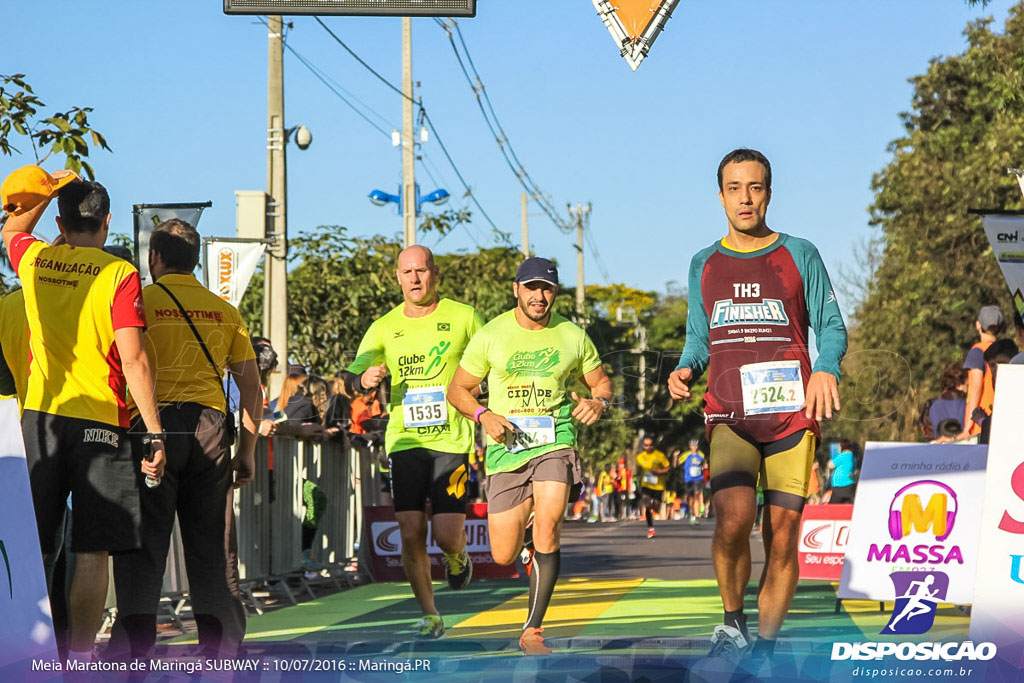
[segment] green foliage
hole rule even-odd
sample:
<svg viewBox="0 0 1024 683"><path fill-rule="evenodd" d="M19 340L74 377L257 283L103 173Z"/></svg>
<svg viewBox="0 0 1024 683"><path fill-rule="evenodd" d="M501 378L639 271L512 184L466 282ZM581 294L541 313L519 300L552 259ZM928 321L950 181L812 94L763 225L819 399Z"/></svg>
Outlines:
<svg viewBox="0 0 1024 683"><path fill-rule="evenodd" d="M65 156L65 168L94 179L93 168L84 160L89 154L89 144L110 151L105 138L91 127L88 118L91 108L76 107L44 117L38 113L47 105L36 96L23 74L0 75L0 155L20 154L21 150L12 143L11 138L18 135L27 138L37 165L41 164L54 154ZM8 261L5 249L0 244L0 270L9 272ZM0 294L6 293L9 289L2 272L0 272ZM49 145L49 151L43 151Z"/></svg>
<svg viewBox="0 0 1024 683"><path fill-rule="evenodd" d="M620 285L587 288L587 330L595 343L613 383L617 400L609 414L595 425L581 430L580 445L584 458L592 468L614 461L633 448L640 427L676 444L703 431L699 408L702 388L688 404L673 406L663 382L673 368L683 345L687 305L680 293L665 297ZM289 271L290 360L303 363L319 374L329 374L348 365L369 323L402 301L395 275L395 262L401 246L385 237L352 238L339 226L323 226L290 241L292 267ZM435 255L440 271L439 294L474 306L487 321L515 306L512 282L522 255L512 246L500 246L464 253ZM263 273L257 272L239 309L253 335L262 330ZM561 289L553 306L558 313L575 319L575 298L573 289ZM643 329L647 336L644 409L637 407L640 384L639 360ZM582 396L590 396L581 383L572 387ZM615 310L623 311L621 323L615 319Z"/></svg>
<svg viewBox="0 0 1024 683"><path fill-rule="evenodd" d="M85 159L89 154L90 145L110 151L104 137L90 126L88 119L91 108L73 107L65 111L58 111L49 116L43 116L38 113L47 105L37 97L23 74L0 75L0 154L9 155L22 152L11 141L12 133L27 138L37 164L41 164L54 154L65 156L65 168L93 179L94 175L92 168Z"/></svg>
<svg viewBox="0 0 1024 683"><path fill-rule="evenodd" d="M1004 173L1007 167L1019 166L1024 154L1024 2L1012 8L1004 35L991 32L988 19L967 25L968 49L961 55L932 60L926 73L910 79L914 86L913 110L901 115L906 133L890 144L893 160L873 178L874 203L870 208L872 225L880 231L883 254L856 314L841 390L843 417L828 427L828 436L913 440L921 402L937 394L939 374L948 363L962 359L976 335L973 323L981 305L999 304L1007 315L1013 310L1011 299L978 218L967 214L969 208L1020 208L1022 199L1015 180Z"/></svg>
<svg viewBox="0 0 1024 683"><path fill-rule="evenodd" d="M290 259L294 265L288 272L290 358L328 375L345 367L353 357L364 332L375 319L400 303L403 299L395 275L396 260L402 245L384 237L350 238L340 226L323 226L290 241ZM513 306L512 282L520 257L512 247L496 247L466 254L437 255L436 260L441 272L439 294L474 306L487 320ZM254 277L240 308L249 329L253 334L262 329L263 275L261 270Z"/></svg>

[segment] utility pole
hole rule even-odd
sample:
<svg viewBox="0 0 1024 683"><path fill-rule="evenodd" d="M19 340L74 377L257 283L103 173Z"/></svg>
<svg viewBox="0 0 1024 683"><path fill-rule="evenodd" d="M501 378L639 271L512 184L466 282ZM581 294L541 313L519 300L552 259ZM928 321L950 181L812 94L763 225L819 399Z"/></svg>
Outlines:
<svg viewBox="0 0 1024 683"><path fill-rule="evenodd" d="M530 257L528 233L528 218L527 214L528 200L527 195L524 191L521 195L522 236L522 246L521 250L525 259Z"/></svg>
<svg viewBox="0 0 1024 683"><path fill-rule="evenodd" d="M403 156L403 190L402 195L404 227L404 248L416 244L416 189L414 165L415 161L415 146L413 124L413 92L412 69L411 18L407 16L402 18L402 61L403 83L403 129L402 134Z"/></svg>
<svg viewBox="0 0 1024 683"><path fill-rule="evenodd" d="M577 273L576 306L577 319L580 324L584 324L584 309L585 297L584 274L584 235L585 223L589 223L589 215L592 207L589 202L585 208L578 203L574 210L570 205L569 210L570 217L574 219L577 227Z"/></svg>
<svg viewBox="0 0 1024 683"><path fill-rule="evenodd" d="M267 148L267 191L269 198L267 210L266 237L274 240L267 252L265 264L264 333L282 360L278 370L271 375L271 393L276 394L280 389L288 362L287 257L286 191L286 170L283 77L283 17L270 15L268 23L268 103Z"/></svg>
<svg viewBox="0 0 1024 683"><path fill-rule="evenodd" d="M637 350L639 357L638 367L639 375L638 390L637 394L638 408L641 411L645 410L646 396L646 352L648 349L646 328L639 319L639 315L635 313L636 336L639 342Z"/></svg>

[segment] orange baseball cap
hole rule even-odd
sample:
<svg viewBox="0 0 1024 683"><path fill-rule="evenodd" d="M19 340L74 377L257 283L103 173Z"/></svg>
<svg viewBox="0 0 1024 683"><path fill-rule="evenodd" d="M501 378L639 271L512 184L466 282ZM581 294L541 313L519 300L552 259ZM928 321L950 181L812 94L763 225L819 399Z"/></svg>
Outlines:
<svg viewBox="0 0 1024 683"><path fill-rule="evenodd" d="M5 211L13 215L20 215L36 206L41 202L53 197L57 191L69 183L77 179L76 174L69 174L60 178L55 178L37 165L28 165L11 172L0 186L0 204Z"/></svg>

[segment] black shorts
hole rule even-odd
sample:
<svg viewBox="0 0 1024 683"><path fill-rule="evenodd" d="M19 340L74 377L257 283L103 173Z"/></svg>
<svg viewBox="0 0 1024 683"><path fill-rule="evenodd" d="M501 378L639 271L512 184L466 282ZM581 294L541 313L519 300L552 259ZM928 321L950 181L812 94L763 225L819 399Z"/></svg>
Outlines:
<svg viewBox="0 0 1024 683"><path fill-rule="evenodd" d="M855 485L848 485L848 486L834 487L832 489L832 493L829 502L835 504L846 504L854 502Z"/></svg>
<svg viewBox="0 0 1024 683"><path fill-rule="evenodd" d="M140 514L139 491L131 449L126 429L98 422L24 410L22 424L30 482L42 552L49 553L56 551L55 533L64 517L68 494L72 494L72 552L130 551L140 547Z"/></svg>
<svg viewBox="0 0 1024 683"><path fill-rule="evenodd" d="M641 495L645 496L654 501L660 503L663 499L664 490L656 490L645 487L641 487Z"/></svg>
<svg viewBox="0 0 1024 683"><path fill-rule="evenodd" d="M425 511L428 495L431 502L432 514L456 513L464 515L467 501L468 463L468 454L445 453L424 448L415 448L389 454L389 465L393 503L396 512L411 511Z"/></svg>
<svg viewBox="0 0 1024 683"><path fill-rule="evenodd" d="M704 479L689 481L685 482L684 487L685 495L690 496L696 496L704 491Z"/></svg>

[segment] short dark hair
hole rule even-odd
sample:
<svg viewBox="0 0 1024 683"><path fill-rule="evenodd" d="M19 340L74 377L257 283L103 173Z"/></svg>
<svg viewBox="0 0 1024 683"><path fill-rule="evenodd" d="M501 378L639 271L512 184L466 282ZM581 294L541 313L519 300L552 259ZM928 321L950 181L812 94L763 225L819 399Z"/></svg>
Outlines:
<svg viewBox="0 0 1024 683"><path fill-rule="evenodd" d="M174 218L162 222L156 226L150 236L149 249L159 255L165 267L171 270L190 272L198 265L200 252L200 235L192 225L180 219Z"/></svg>
<svg viewBox="0 0 1024 683"><path fill-rule="evenodd" d="M940 377L940 393L943 397L952 398L946 394L953 394L957 391L957 387L965 383L967 378L967 373L961 363L954 362L947 366Z"/></svg>
<svg viewBox="0 0 1024 683"><path fill-rule="evenodd" d="M1020 352L1014 340L1009 339L1001 339L992 343L985 351L983 356L986 363L1006 363Z"/></svg>
<svg viewBox="0 0 1024 683"><path fill-rule="evenodd" d="M102 250L107 253L130 263L134 263L134 257L132 251L128 247L120 245L105 245Z"/></svg>
<svg viewBox="0 0 1024 683"><path fill-rule="evenodd" d="M737 163L749 161L754 161L759 163L765 168L765 181L767 190L771 191L771 181L772 175L770 162L763 154L756 150L747 148L738 148L725 155L718 166L717 176L719 190L723 190L723 171L726 166L731 163Z"/></svg>
<svg viewBox="0 0 1024 683"><path fill-rule="evenodd" d="M58 193L58 208L62 225L68 232L94 234L103 228L110 211L110 199L105 187L96 181L76 180L64 186Z"/></svg>

